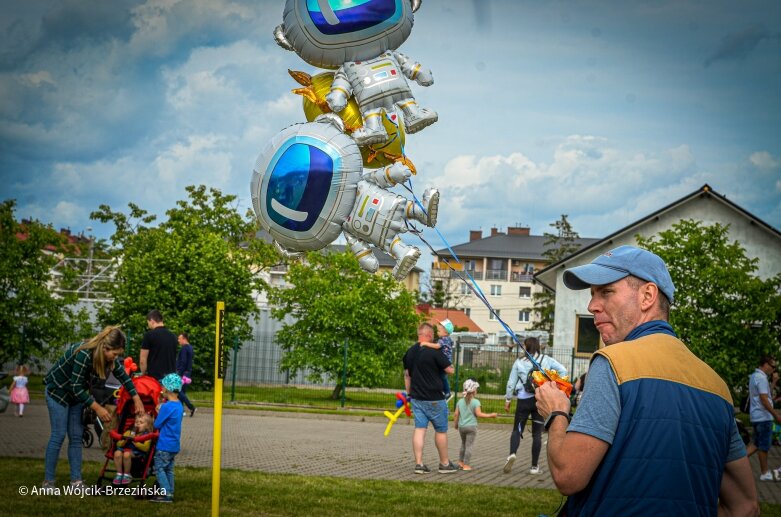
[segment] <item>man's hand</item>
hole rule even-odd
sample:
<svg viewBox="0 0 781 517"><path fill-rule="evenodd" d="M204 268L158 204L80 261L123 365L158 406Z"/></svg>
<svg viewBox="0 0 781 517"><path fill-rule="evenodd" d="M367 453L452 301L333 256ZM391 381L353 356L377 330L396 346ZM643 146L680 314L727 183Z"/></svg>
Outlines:
<svg viewBox="0 0 781 517"><path fill-rule="evenodd" d="M570 401L564 392L560 390L554 382L547 382L535 389L535 396L537 403L537 410L544 419L554 411L562 411L569 414L570 408Z"/></svg>
<svg viewBox="0 0 781 517"><path fill-rule="evenodd" d="M512 401L510 400L506 400L505 403L504 410L507 414L510 410L510 409Z"/></svg>

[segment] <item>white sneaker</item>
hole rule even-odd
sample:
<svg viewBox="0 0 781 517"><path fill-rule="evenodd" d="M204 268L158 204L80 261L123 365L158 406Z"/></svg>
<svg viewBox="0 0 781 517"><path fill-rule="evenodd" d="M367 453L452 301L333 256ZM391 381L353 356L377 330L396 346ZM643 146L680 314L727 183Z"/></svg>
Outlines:
<svg viewBox="0 0 781 517"><path fill-rule="evenodd" d="M762 481L773 481L774 479L773 472L769 471L765 472L764 474L760 475L759 480Z"/></svg>
<svg viewBox="0 0 781 517"><path fill-rule="evenodd" d="M540 470L538 466L532 466L529 471L530 474L535 475L540 473Z"/></svg>
<svg viewBox="0 0 781 517"><path fill-rule="evenodd" d="M516 454L514 453L508 456L505 464L503 470L504 473L510 473L512 469L512 467L516 459Z"/></svg>
<svg viewBox="0 0 781 517"><path fill-rule="evenodd" d="M774 478L775 481L781 481L781 467L778 468L772 471Z"/></svg>

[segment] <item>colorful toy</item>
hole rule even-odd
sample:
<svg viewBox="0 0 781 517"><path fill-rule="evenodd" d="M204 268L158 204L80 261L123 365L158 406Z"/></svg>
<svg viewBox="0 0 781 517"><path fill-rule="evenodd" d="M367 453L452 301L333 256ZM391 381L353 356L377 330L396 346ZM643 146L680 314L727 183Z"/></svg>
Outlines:
<svg viewBox="0 0 781 517"><path fill-rule="evenodd" d="M547 370L546 368L547 377L540 371L534 371L532 375L534 383L538 386L541 386L545 383L551 381L555 383L557 387L569 397L571 394L573 386L569 381L567 376L560 377L556 370Z"/></svg>
<svg viewBox="0 0 781 517"><path fill-rule="evenodd" d="M405 392L397 392L396 395L397 400L396 403L397 410L394 414L389 411L384 412L385 416L389 419L389 422L384 433L385 438L388 436L393 425L399 418L402 412L404 412L408 418L412 416L410 408L409 401Z"/></svg>

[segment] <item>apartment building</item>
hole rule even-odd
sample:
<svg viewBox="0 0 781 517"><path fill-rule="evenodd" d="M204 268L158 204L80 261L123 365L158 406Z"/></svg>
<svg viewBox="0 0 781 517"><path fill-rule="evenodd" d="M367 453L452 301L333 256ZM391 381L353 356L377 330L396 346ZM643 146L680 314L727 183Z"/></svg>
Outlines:
<svg viewBox="0 0 781 517"><path fill-rule="evenodd" d="M443 289L450 293L453 307L461 310L489 335L488 342L499 343L502 337L507 335L496 316L502 319L516 334L528 331L536 320L533 310L533 294L541 291L542 287L534 282L533 276L535 272L544 268L549 262L544 255L546 237L541 235L530 235L530 227L508 227L504 232L492 227L489 235L483 236L482 230L472 230L469 234L469 241L452 247L462 264L450 259L450 265L435 255L431 271L431 286L440 282ZM478 298L460 278L464 269L468 272L493 308L495 314ZM588 246L597 239L577 239L580 246ZM437 250L438 255L445 258L452 257L447 249Z"/></svg>

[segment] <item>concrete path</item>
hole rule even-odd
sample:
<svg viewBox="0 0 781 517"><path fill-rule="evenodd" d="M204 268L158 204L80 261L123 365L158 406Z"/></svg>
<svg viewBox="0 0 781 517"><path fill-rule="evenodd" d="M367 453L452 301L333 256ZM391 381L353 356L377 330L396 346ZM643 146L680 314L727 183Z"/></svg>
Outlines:
<svg viewBox="0 0 781 517"><path fill-rule="evenodd" d="M304 414L248 410L226 409L223 413L222 467L266 472L368 479L450 482L554 489L545 459L545 436L540 460L541 474L529 475L531 442L529 438L523 440L512 473L502 473L509 446L510 425L480 423L472 460L473 471L444 475L436 473L438 459L433 441L433 429L428 430L423 459L433 472L426 475L413 474L414 461L411 450L412 425L405 417L396 424L387 438L383 436L387 420L383 418ZM9 456L43 458L49 435L48 411L42 401L33 400L23 419L14 417L12 409L0 415L0 457ZM185 417L183 424L182 451L177 457L177 465L211 467L213 412L210 408L200 408L193 418ZM757 482L761 500L781 505L781 482ZM457 431L450 429L449 434L449 449L452 461L457 460L460 441ZM84 450L84 460L105 461L97 440L92 448ZM781 448L775 446L770 452L770 463L773 467L781 465ZM758 470L756 458L752 458L756 478ZM66 448L62 447L61 458L66 459Z"/></svg>

